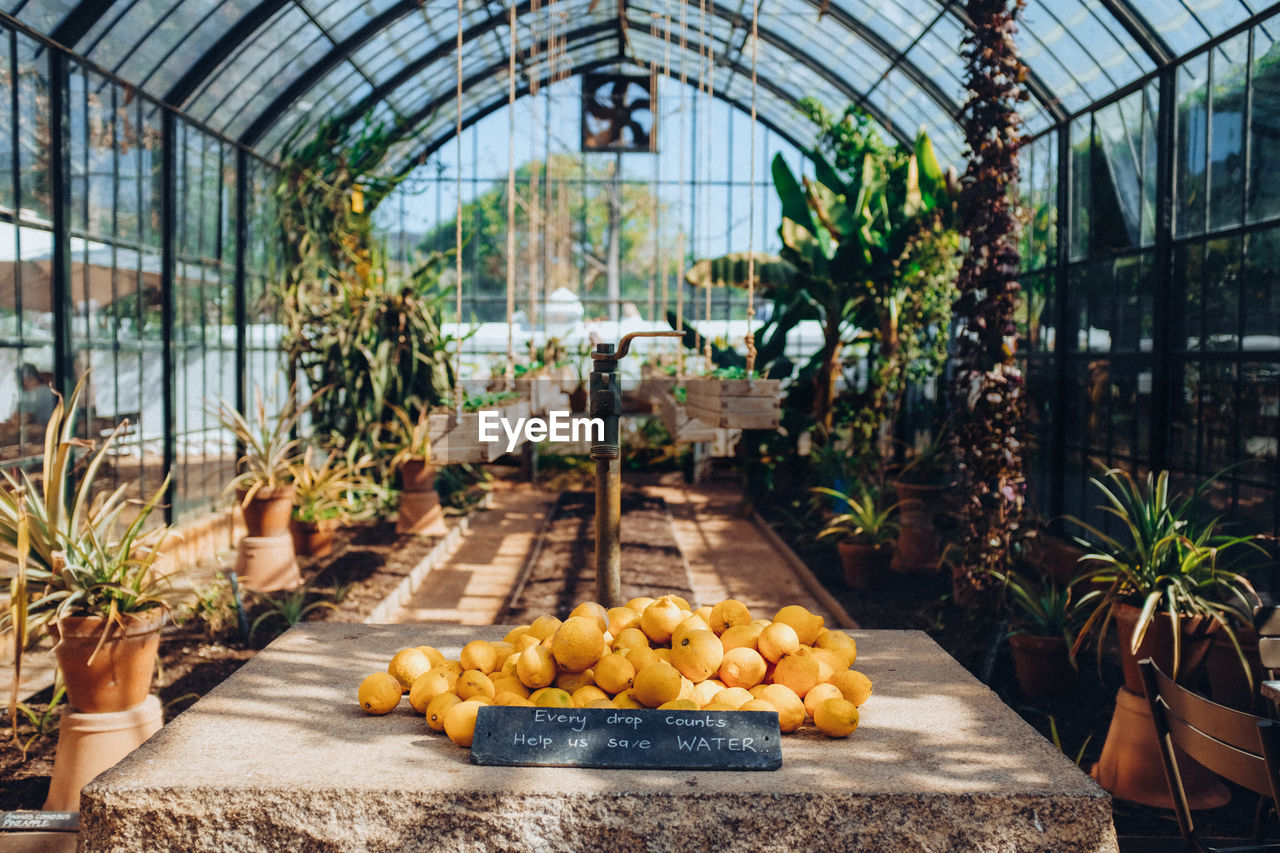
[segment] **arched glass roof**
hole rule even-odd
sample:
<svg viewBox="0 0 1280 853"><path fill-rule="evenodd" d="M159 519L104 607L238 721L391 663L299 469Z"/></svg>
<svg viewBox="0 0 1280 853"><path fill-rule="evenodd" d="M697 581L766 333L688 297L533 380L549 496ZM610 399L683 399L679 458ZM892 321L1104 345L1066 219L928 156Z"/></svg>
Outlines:
<svg viewBox="0 0 1280 853"><path fill-rule="evenodd" d="M294 133L304 133L329 116L357 117L367 111L400 121L405 158L433 149L454 130L457 0L113 0L3 0L9 13L105 68L271 158ZM838 110L851 101L862 104L894 134L907 139L921 123L928 126L942 155L956 161L963 147L956 118L963 98L961 48L967 24L963 4L952 0L760 0L757 101L762 122L798 142L812 135L795 102L809 95ZM686 76L692 86L709 78L715 95L744 108L751 102L749 33L751 5L747 0L524 0L516 6L517 68L522 92L547 77L618 65ZM1024 114L1029 131L1045 129L1262 11L1262 0L1029 0L1017 40L1032 74ZM463 0L463 118L469 125L505 98L510 38L507 6L486 0ZM703 73L710 56L714 71Z"/></svg>

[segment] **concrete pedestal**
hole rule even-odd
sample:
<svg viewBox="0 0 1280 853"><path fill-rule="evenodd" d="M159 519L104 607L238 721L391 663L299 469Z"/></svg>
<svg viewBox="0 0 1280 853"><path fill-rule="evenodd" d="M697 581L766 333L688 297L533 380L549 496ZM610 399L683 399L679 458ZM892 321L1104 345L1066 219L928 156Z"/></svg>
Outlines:
<svg viewBox="0 0 1280 853"><path fill-rule="evenodd" d="M287 532L281 535L260 537L245 537L240 540L235 571L242 585L246 588L256 592L268 592L294 589L302 583L291 535Z"/></svg>
<svg viewBox="0 0 1280 853"><path fill-rule="evenodd" d="M78 811L81 788L103 771L115 764L160 730L163 724L163 709L157 697L151 694L140 705L124 711L103 713L82 713L68 710L62 717L50 789L44 808L48 811Z"/></svg>
<svg viewBox="0 0 1280 853"><path fill-rule="evenodd" d="M860 631L858 667L874 679L875 693L862 708L862 726L848 739L830 740L811 728L782 739L783 768L770 772L737 772L472 766L467 752L430 730L406 702L386 717L367 717L356 707L356 686L401 648L428 643L455 658L465 641L503 637L504 627L308 623L293 628L123 762L85 788L81 806L81 851L318 850L684 850L1053 851L1057 853L1112 853L1117 849L1108 795L920 631Z"/></svg>

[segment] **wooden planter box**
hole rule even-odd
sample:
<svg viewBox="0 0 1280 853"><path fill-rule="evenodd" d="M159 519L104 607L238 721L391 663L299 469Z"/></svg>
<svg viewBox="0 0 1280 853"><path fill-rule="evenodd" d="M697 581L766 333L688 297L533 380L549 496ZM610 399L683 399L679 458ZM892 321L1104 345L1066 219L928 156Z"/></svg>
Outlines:
<svg viewBox="0 0 1280 853"><path fill-rule="evenodd" d="M565 380L560 371L543 372L515 379L515 390L530 403L530 412L540 415L553 410L563 411L568 410L567 391L563 388ZM573 382L576 386L576 377Z"/></svg>
<svg viewBox="0 0 1280 853"><path fill-rule="evenodd" d="M689 417L683 405L677 401L669 389L653 398L659 415L675 443L684 443L705 442L711 445L709 455L716 457L729 457L735 454L736 445L741 433L739 429L727 429L713 427L706 423Z"/></svg>
<svg viewBox="0 0 1280 853"><path fill-rule="evenodd" d="M457 415L449 412L430 415L432 442L432 463L438 465L493 462L506 451L506 435L499 429L499 441L483 442L479 438L480 418L479 412L470 412ZM512 421L530 416L530 403L526 400L520 400L499 408L502 417Z"/></svg>
<svg viewBox="0 0 1280 853"><path fill-rule="evenodd" d="M709 378L687 380L686 412L691 417L715 427L742 429L775 429L779 426L781 381L764 379L724 380Z"/></svg>

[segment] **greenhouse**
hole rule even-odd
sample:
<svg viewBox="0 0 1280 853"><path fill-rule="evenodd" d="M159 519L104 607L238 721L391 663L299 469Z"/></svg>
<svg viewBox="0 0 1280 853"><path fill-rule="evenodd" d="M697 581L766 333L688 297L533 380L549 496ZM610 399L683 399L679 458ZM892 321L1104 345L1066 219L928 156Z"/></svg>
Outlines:
<svg viewBox="0 0 1280 853"><path fill-rule="evenodd" d="M0 0L0 654L12 676L0 792L0 850L15 849L564 849L689 847L1113 851L1280 837L1280 744L1264 721L1280 719L1277 539L1280 528L1280 184L1266 177L1280 147L1280 9L1245 0L697 0L326 0ZM533 723L567 724L567 751L525 752ZM256 738L293 750L298 766L282 769L252 748L201 749ZM332 770L367 758L395 766L381 782L335 779ZM702 755L683 726L723 726L736 733ZM128 689L117 654L147 645ZM770 824L749 806L766 793L785 806ZM830 796L801 810L817 778Z"/></svg>

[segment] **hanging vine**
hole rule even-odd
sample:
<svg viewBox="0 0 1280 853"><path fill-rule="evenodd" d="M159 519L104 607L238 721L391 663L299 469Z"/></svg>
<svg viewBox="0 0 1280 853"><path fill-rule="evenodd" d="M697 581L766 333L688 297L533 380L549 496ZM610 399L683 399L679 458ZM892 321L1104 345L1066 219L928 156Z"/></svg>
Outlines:
<svg viewBox="0 0 1280 853"><path fill-rule="evenodd" d="M1025 408L1023 375L1015 360L1016 335L1014 313L1020 297L1019 212L1012 188L1019 178L1020 119L1015 106L1028 97L1023 85L1027 73L1015 47L1014 34L1025 0L968 0L967 9L973 30L966 40L965 55L968 96L961 117L970 154L960 197L961 228L970 243L957 282L955 364L952 410L953 435L965 497L962 511L964 560L961 582L980 587L991 571L1006 569L1023 511L1025 485L1021 444Z"/></svg>

